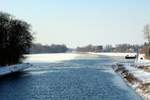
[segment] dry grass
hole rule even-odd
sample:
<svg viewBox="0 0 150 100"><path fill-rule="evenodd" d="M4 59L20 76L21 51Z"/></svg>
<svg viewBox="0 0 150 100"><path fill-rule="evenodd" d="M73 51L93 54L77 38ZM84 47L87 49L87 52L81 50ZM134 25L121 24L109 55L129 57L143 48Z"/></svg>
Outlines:
<svg viewBox="0 0 150 100"><path fill-rule="evenodd" d="M134 76L133 74L129 73L127 75L126 73L125 79L128 80L129 83L133 84L139 80L135 77Z"/></svg>
<svg viewBox="0 0 150 100"><path fill-rule="evenodd" d="M143 71L150 72L150 66L147 66L142 69L145 70Z"/></svg>
<svg viewBox="0 0 150 100"><path fill-rule="evenodd" d="M150 60L150 56L145 56L145 60L146 59Z"/></svg>
<svg viewBox="0 0 150 100"><path fill-rule="evenodd" d="M121 74L129 83L133 84L139 80L135 77L134 76L134 75L130 73L126 68L125 70L125 67L121 65L118 65L115 71L118 72L122 73Z"/></svg>
<svg viewBox="0 0 150 100"><path fill-rule="evenodd" d="M137 87L140 89L145 93L150 93L150 83L145 83L147 84L142 84L139 86Z"/></svg>

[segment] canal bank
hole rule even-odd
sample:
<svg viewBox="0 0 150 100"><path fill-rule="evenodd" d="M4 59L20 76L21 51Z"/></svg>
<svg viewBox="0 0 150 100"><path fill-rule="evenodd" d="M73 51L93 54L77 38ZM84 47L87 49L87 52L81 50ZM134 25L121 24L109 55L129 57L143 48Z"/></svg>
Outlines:
<svg viewBox="0 0 150 100"><path fill-rule="evenodd" d="M20 72L32 66L31 64L27 63L22 63L24 64L19 64L6 66L0 66L0 77L2 77L6 75L11 74L18 72Z"/></svg>
<svg viewBox="0 0 150 100"><path fill-rule="evenodd" d="M134 89L144 100L150 100L150 73L143 69L139 68L136 67L130 64L115 64L117 65L113 65L113 68L115 71L116 72L123 78L121 79L124 79L128 85Z"/></svg>

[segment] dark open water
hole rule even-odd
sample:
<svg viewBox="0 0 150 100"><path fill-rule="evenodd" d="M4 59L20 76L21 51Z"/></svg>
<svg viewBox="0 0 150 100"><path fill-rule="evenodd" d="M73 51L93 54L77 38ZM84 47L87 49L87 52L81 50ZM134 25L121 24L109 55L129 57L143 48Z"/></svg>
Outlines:
<svg viewBox="0 0 150 100"><path fill-rule="evenodd" d="M113 58L103 57L97 57L86 56L86 58L82 57L82 59L77 58L73 60L56 63L34 63L34 67L27 69L24 73L11 76L7 76L3 78L0 79L0 100L141 100L141 99L132 89L128 87L120 77L115 73L113 71L110 65L114 60Z"/></svg>

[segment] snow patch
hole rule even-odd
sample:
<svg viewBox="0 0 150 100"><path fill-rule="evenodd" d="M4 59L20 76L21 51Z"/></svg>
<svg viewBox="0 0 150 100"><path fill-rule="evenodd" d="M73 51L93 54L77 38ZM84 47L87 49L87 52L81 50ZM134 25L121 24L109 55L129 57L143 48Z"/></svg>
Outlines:
<svg viewBox="0 0 150 100"><path fill-rule="evenodd" d="M16 72L21 71L32 66L31 64L25 63L23 64L19 64L8 66L0 67L0 76L5 75Z"/></svg>
<svg viewBox="0 0 150 100"><path fill-rule="evenodd" d="M107 52L97 53L92 53L92 52L89 54L93 54L105 56L114 56L115 57L116 56L121 57L125 57L126 55L130 55L133 56L137 54L135 53L120 53L116 52L116 53L111 52Z"/></svg>
<svg viewBox="0 0 150 100"><path fill-rule="evenodd" d="M45 62L43 63L50 62L57 62L66 60L70 60L76 58L78 55L79 57L79 54L71 53L56 53L58 54L54 53L56 54L34 54L26 55L27 59L23 62L32 63L41 63Z"/></svg>

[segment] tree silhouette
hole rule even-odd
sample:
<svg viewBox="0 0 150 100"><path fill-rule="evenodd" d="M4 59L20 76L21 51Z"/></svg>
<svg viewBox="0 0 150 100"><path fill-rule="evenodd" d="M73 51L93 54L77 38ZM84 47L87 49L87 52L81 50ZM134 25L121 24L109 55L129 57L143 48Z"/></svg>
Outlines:
<svg viewBox="0 0 150 100"><path fill-rule="evenodd" d="M145 49L144 47L146 57L149 59L150 59L150 24L146 24L144 27L144 33L146 40L147 38L147 43L145 43Z"/></svg>
<svg viewBox="0 0 150 100"><path fill-rule="evenodd" d="M150 24L146 24L144 27L144 33L145 37L148 41L150 44Z"/></svg>
<svg viewBox="0 0 150 100"><path fill-rule="evenodd" d="M32 33L30 29L30 25L27 23L21 20L16 19L12 16L6 13L0 12L0 64L1 66L5 65L9 65L19 63L21 63L24 58L25 58L24 55L25 54L29 53L30 45L31 47L32 43L33 38Z"/></svg>

